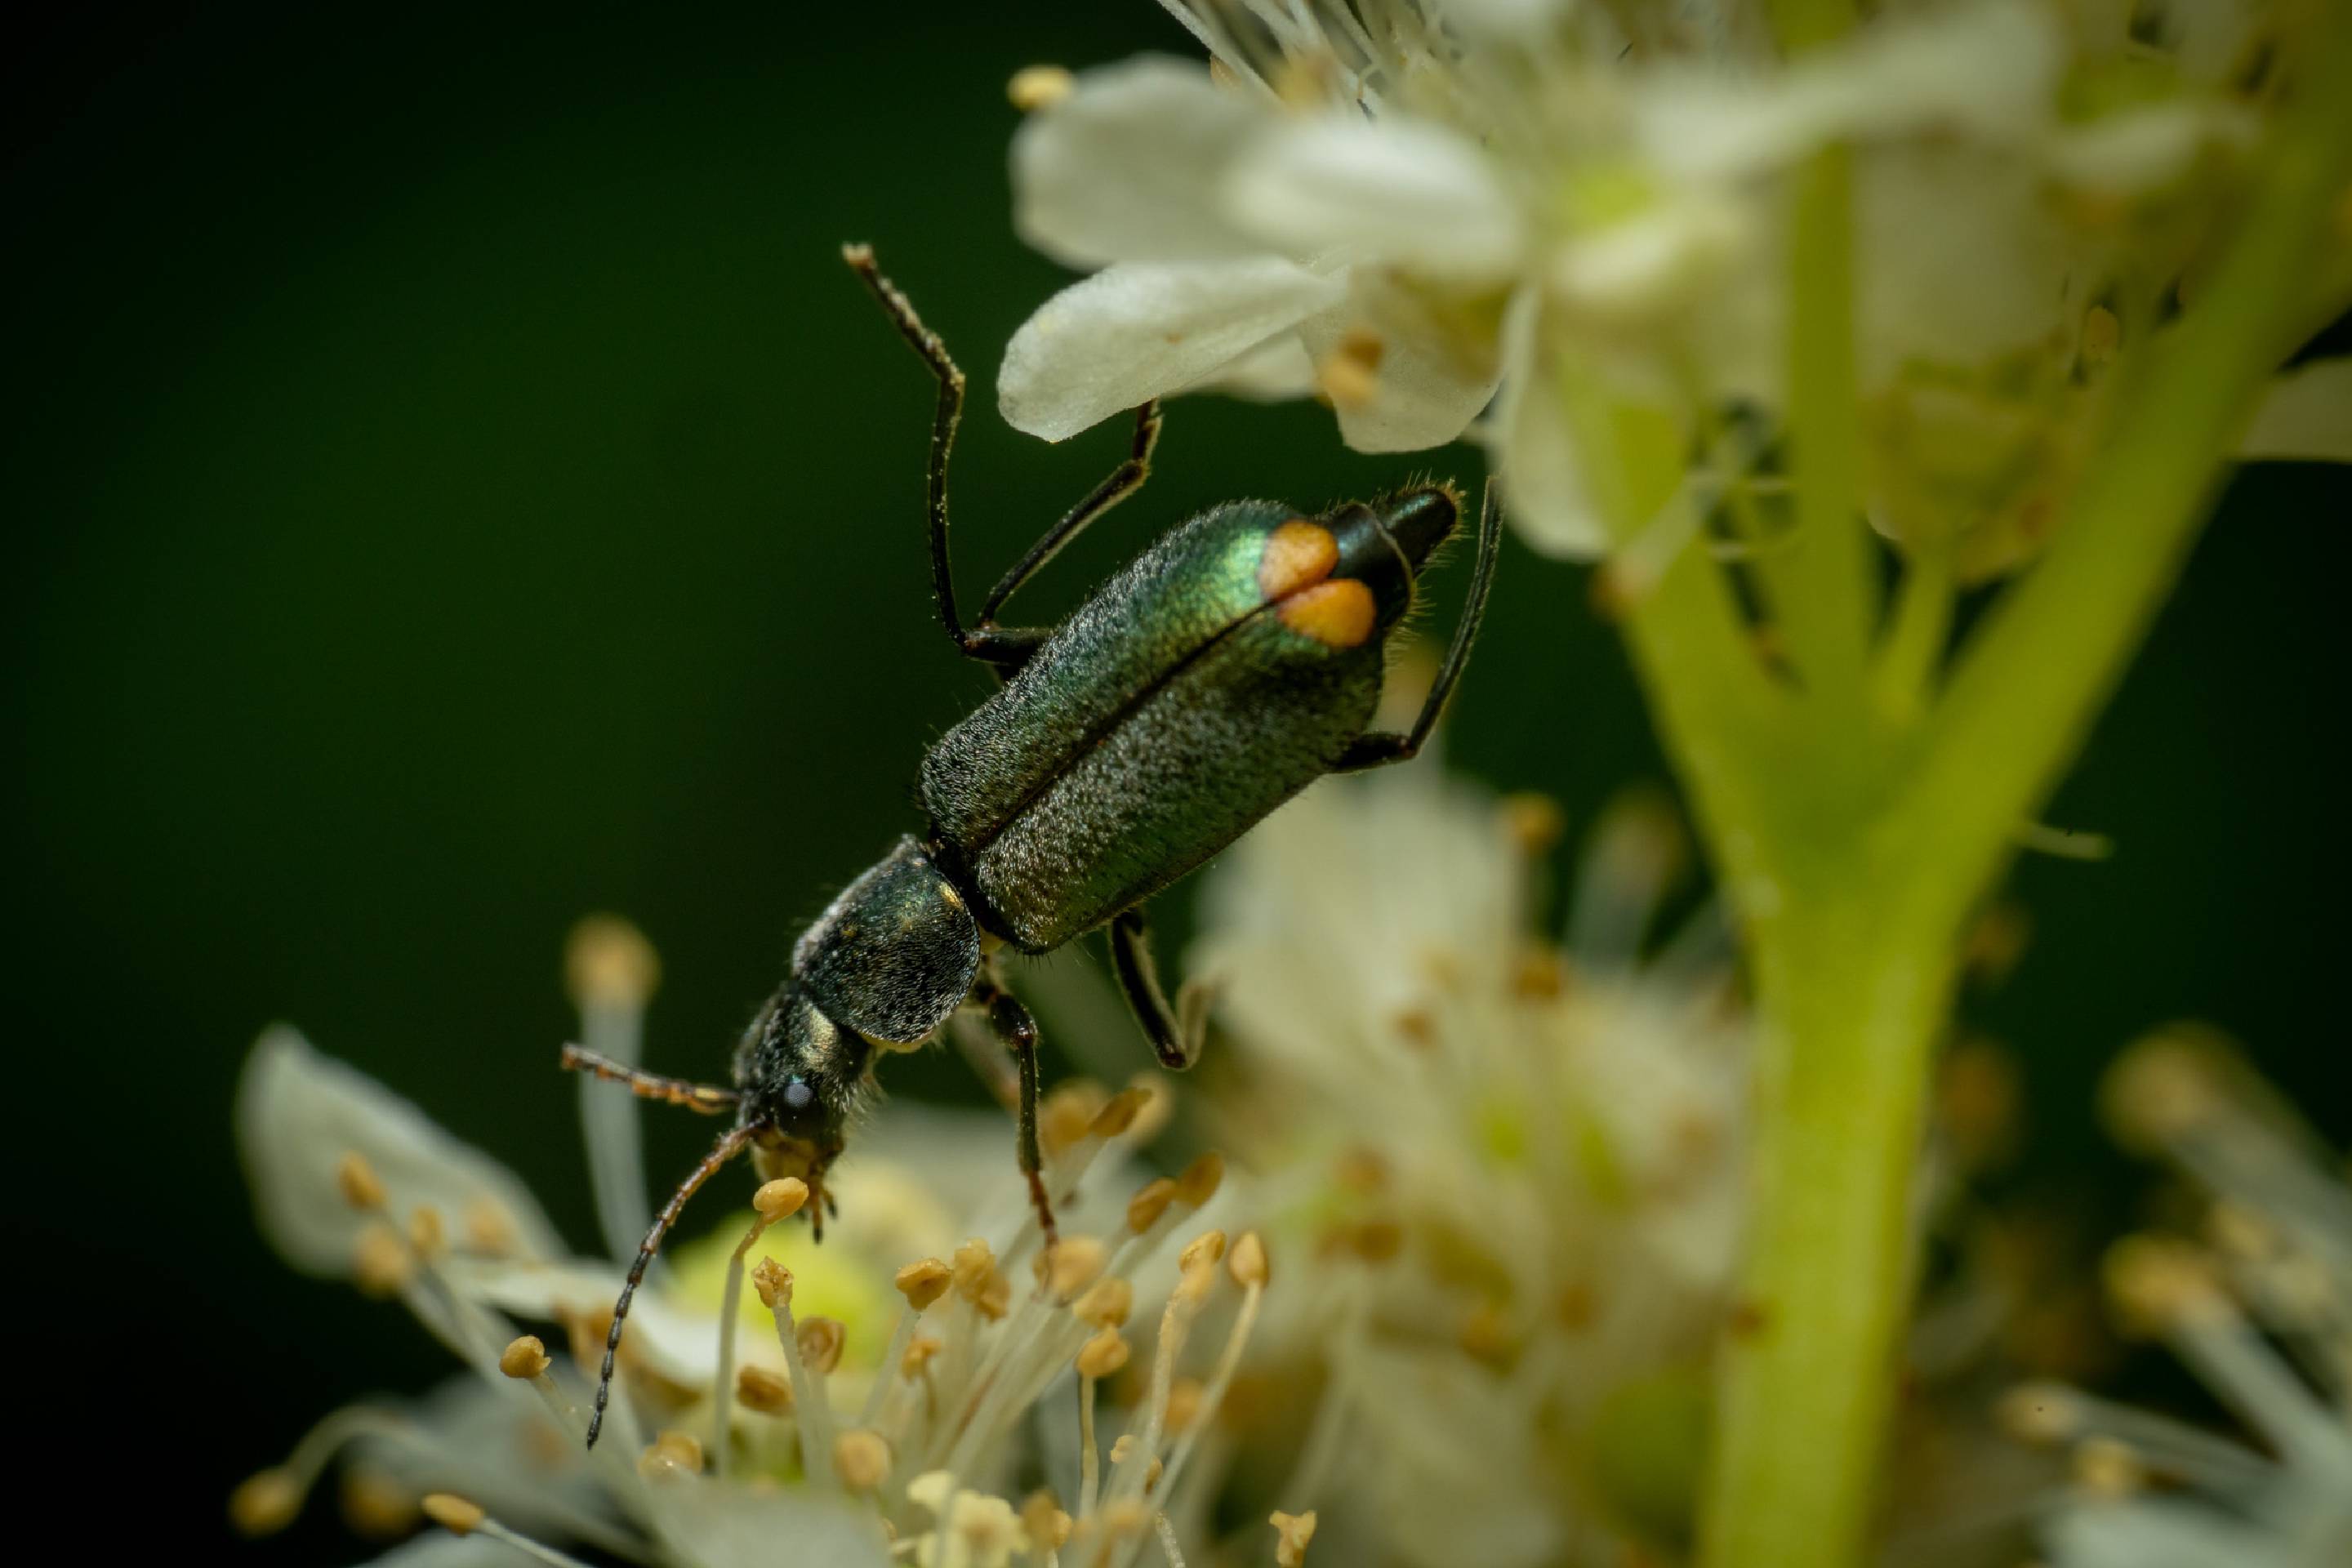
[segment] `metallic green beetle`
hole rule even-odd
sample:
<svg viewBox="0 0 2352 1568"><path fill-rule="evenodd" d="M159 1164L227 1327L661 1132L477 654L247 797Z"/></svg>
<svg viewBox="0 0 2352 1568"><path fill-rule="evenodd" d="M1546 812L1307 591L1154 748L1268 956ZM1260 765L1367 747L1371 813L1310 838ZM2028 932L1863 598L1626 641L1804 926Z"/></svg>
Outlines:
<svg viewBox="0 0 2352 1568"><path fill-rule="evenodd" d="M1156 981L1141 904L1215 854L1317 777L1411 759L1424 742L1469 657L1491 585L1501 526L1495 489L1485 498L1468 604L1443 665L1410 731L1372 731L1391 636L1412 608L1418 573L1458 525L1459 500L1450 487L1422 485L1309 517L1271 501L1228 502L1168 532L1055 628L1003 627L995 618L1007 599L1082 529L1142 485L1160 426L1156 402L1138 409L1129 458L1055 524L998 583L970 627L960 617L950 568L945 472L964 396L964 376L863 246L844 255L939 382L927 482L933 587L947 632L961 651L994 668L1003 686L923 758L920 792L930 823L850 885L795 943L789 974L740 1040L730 1089L656 1077L567 1047L563 1064L624 1081L639 1094L737 1120L654 1219L616 1305L587 1440L599 1433L623 1323L646 1268L686 1201L718 1168L749 1147L762 1178L802 1177L821 1237L827 1168L844 1147L845 1125L871 1087L877 1052L921 1045L962 1007L982 1011L1017 1064L1018 1158L1049 1245L1055 1229L1037 1142L1036 1026L1000 977L994 956L1005 949L1040 954L1105 926L1118 981L1164 1066L1189 1068L1201 1042Z"/></svg>

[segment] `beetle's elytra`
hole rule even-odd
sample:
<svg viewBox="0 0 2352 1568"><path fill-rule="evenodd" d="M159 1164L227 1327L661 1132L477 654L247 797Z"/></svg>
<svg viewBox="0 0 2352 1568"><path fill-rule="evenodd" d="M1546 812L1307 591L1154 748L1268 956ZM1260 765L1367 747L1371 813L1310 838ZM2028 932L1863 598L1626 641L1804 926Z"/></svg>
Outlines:
<svg viewBox="0 0 2352 1568"><path fill-rule="evenodd" d="M1460 524L1459 497L1445 485L1418 486L1310 516L1270 501L1231 501L1175 526L1055 628L999 626L1003 604L1071 538L1143 484L1160 425L1155 402L1138 409L1129 458L1005 574L969 627L959 615L950 568L945 479L965 388L962 374L862 246L844 255L939 382L927 484L932 588L957 649L992 667L1004 684L923 757L920 795L929 825L851 883L794 944L788 975L748 1029L735 1054L731 1091L644 1074L567 1047L564 1064L626 1081L639 1093L712 1113L733 1110L736 1122L656 1216L616 1304L588 1441L599 1433L623 1323L646 1268L688 1196L729 1160L749 1147L762 1177L800 1176L812 1192L807 1212L821 1236L826 1176L880 1052L922 1044L962 1007L982 1011L1017 1064L1018 1158L1049 1246L1055 1232L1037 1140L1036 1026L999 976L992 955L1005 948L1039 954L1106 927L1116 974L1163 1065L1188 1068L1198 1047L1156 981L1141 906L1319 776L1411 759L1427 737L1467 660L1491 584L1501 524L1492 487L1481 510L1473 582L1461 624L1413 727L1402 733L1369 731L1381 695L1389 639L1412 606L1418 574Z"/></svg>

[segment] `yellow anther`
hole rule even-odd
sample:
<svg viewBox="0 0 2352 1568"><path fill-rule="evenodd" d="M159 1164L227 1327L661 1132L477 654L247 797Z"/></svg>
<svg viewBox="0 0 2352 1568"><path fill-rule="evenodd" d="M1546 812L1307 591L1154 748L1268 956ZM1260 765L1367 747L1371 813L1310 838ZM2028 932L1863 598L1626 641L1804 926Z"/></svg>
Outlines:
<svg viewBox="0 0 2352 1568"><path fill-rule="evenodd" d="M410 1213L408 1226L409 1241L418 1255L429 1259L439 1257L446 1248L446 1229L439 1209L430 1205L420 1205Z"/></svg>
<svg viewBox="0 0 2352 1568"><path fill-rule="evenodd" d="M377 1541L394 1541L414 1531L419 1514L416 1497L413 1490L385 1471L364 1464L346 1467L339 1487L339 1503L345 1521L357 1534Z"/></svg>
<svg viewBox="0 0 2352 1568"><path fill-rule="evenodd" d="M1180 1268L1187 1275L1202 1268L1213 1268L1224 1256L1227 1238L1223 1230L1212 1229L1200 1234L1185 1245L1179 1257Z"/></svg>
<svg viewBox="0 0 2352 1568"><path fill-rule="evenodd" d="M1002 1321L1009 1310L1012 1291L1010 1280L1000 1271L992 1273L972 1304L982 1317L991 1321Z"/></svg>
<svg viewBox="0 0 2352 1568"><path fill-rule="evenodd" d="M228 1504L228 1515L237 1532L250 1539L278 1532L289 1525L301 1510L304 1489L296 1477L285 1468L273 1467L250 1476L232 1491Z"/></svg>
<svg viewBox="0 0 2352 1568"><path fill-rule="evenodd" d="M751 1271L751 1279L760 1301L772 1311L789 1309L793 1299L793 1279L791 1271L772 1258L762 1258Z"/></svg>
<svg viewBox="0 0 2352 1568"><path fill-rule="evenodd" d="M1177 1196L1177 1184L1170 1179L1163 1177L1155 1179L1139 1190L1130 1199L1127 1210L1127 1223L1130 1231L1140 1234L1155 1224Z"/></svg>
<svg viewBox="0 0 2352 1568"><path fill-rule="evenodd" d="M652 1479L699 1474L703 1467L704 1452L700 1440L691 1434L674 1429L662 1431L639 1458L637 1468L640 1475Z"/></svg>
<svg viewBox="0 0 2352 1568"><path fill-rule="evenodd" d="M1229 1273L1236 1283L1245 1288L1265 1288L1269 1279L1269 1265L1266 1250L1259 1232L1250 1231L1243 1234L1234 1244L1226 1261Z"/></svg>
<svg viewBox="0 0 2352 1568"><path fill-rule="evenodd" d="M1105 1108L1110 1097L1101 1085L1079 1079L1060 1084L1045 1096L1038 1110L1039 1138L1047 1154L1057 1153L1076 1144L1088 1133L1096 1118Z"/></svg>
<svg viewBox="0 0 2352 1568"><path fill-rule="evenodd" d="M2103 1264L2103 1274L2109 1293L2132 1325L2145 1331L2166 1332L2193 1321L2212 1321L2228 1316L2231 1311L2212 1258L2185 1242L2151 1236L2127 1237L2111 1247Z"/></svg>
<svg viewBox="0 0 2352 1568"><path fill-rule="evenodd" d="M538 1337L526 1334L514 1339L501 1353L499 1363L499 1370L509 1378L520 1380L532 1379L547 1372L551 1363L543 1343Z"/></svg>
<svg viewBox="0 0 2352 1568"><path fill-rule="evenodd" d="M1041 1489L1024 1500L1020 1511L1022 1525L1031 1542L1033 1552L1051 1552L1058 1551L1069 1539L1073 1522L1069 1515L1061 1509L1051 1491Z"/></svg>
<svg viewBox="0 0 2352 1568"><path fill-rule="evenodd" d="M2117 1439L2104 1436L2086 1438L2073 1451L2072 1467L2075 1484L2091 1496L2105 1500L2119 1500L2143 1489L2147 1479L2147 1465L2136 1451Z"/></svg>
<svg viewBox="0 0 2352 1568"><path fill-rule="evenodd" d="M1560 842L1565 831L1565 814L1559 804L1549 795L1532 792L1520 792L1505 796L1498 812L1505 833L1515 848L1525 857L1533 858L1548 854Z"/></svg>
<svg viewBox="0 0 2352 1568"><path fill-rule="evenodd" d="M951 1274L953 1287L959 1294L968 1300L976 1300L984 1289L995 1268L993 1253L985 1240L976 1237L968 1240L959 1247L952 1255Z"/></svg>
<svg viewBox="0 0 2352 1568"><path fill-rule="evenodd" d="M838 1367L845 1345L846 1329L841 1321L830 1317L812 1316L798 1322L795 1334L797 1347L804 1363L812 1373L821 1375L832 1373Z"/></svg>
<svg viewBox="0 0 2352 1568"><path fill-rule="evenodd" d="M1112 1376L1126 1364L1129 1358L1129 1347L1116 1329L1106 1327L1089 1338L1077 1353L1075 1363L1082 1376L1097 1380Z"/></svg>
<svg viewBox="0 0 2352 1568"><path fill-rule="evenodd" d="M462 1497L447 1492L428 1493L421 1500L420 1507L427 1518L455 1534L462 1536L471 1533L484 1522L486 1512L480 1506Z"/></svg>
<svg viewBox="0 0 2352 1568"><path fill-rule="evenodd" d="M503 1256L514 1248L518 1239L512 1218L496 1203L486 1198L476 1198L468 1204L463 1215L463 1229L466 1248L470 1252L491 1256Z"/></svg>
<svg viewBox="0 0 2352 1568"><path fill-rule="evenodd" d="M788 1415L793 1407L793 1394L789 1378L782 1373L761 1366L744 1366L738 1371L736 1381L736 1397L744 1406L760 1414L777 1415Z"/></svg>
<svg viewBox="0 0 2352 1568"><path fill-rule="evenodd" d="M661 966L651 944L631 922L608 913L588 916L575 924L567 942L565 962L567 989L576 1006L583 1009L599 1005L643 1008L658 984Z"/></svg>
<svg viewBox="0 0 2352 1568"><path fill-rule="evenodd" d="M413 1254L391 1226L378 1222L365 1227L355 1240L352 1268L355 1283L363 1293L376 1297L388 1297L398 1293L407 1283L413 1271Z"/></svg>
<svg viewBox="0 0 2352 1568"><path fill-rule="evenodd" d="M1996 1417L2005 1431L2021 1440L2039 1445L2049 1445L2069 1440L2078 1434L2082 1422L2081 1401L2073 1390L2055 1384L2036 1383L2020 1385L2005 1392L1996 1405Z"/></svg>
<svg viewBox="0 0 2352 1568"><path fill-rule="evenodd" d="M910 1340L901 1358L899 1370L902 1375L910 1379L921 1373L929 1362L943 1347L943 1341L934 1336L919 1334Z"/></svg>
<svg viewBox="0 0 2352 1568"><path fill-rule="evenodd" d="M1092 1136L1107 1139L1118 1136L1127 1131L1154 1098L1154 1091L1147 1088L1130 1087L1112 1096L1089 1123L1088 1131Z"/></svg>
<svg viewBox="0 0 2352 1568"><path fill-rule="evenodd" d="M1080 1296L1072 1308L1073 1314L1082 1321L1096 1329L1114 1329L1123 1325L1128 1320L1132 1309L1133 1289L1129 1281L1118 1276L1098 1280Z"/></svg>
<svg viewBox="0 0 2352 1568"><path fill-rule="evenodd" d="M952 1282L952 1271L947 1264L934 1257L903 1266L895 1277L896 1288L914 1310L922 1311L945 1294Z"/></svg>
<svg viewBox="0 0 2352 1568"><path fill-rule="evenodd" d="M1207 1204L1215 1194L1223 1180L1224 1166L1223 1156L1213 1149L1197 1157L1175 1180L1175 1195L1178 1200L1196 1209Z"/></svg>
<svg viewBox="0 0 2352 1568"><path fill-rule="evenodd" d="M1071 71L1057 65L1039 64L1023 68L1015 72L1007 83L1007 97L1013 107L1025 114L1053 107L1066 99L1074 89L1075 80Z"/></svg>
<svg viewBox="0 0 2352 1568"><path fill-rule="evenodd" d="M371 1163L358 1151L347 1151L338 1159L334 1173L338 1189L344 1201L356 1210L372 1211L381 1208L388 1199L386 1190Z"/></svg>
<svg viewBox="0 0 2352 1568"><path fill-rule="evenodd" d="M1067 1301L1098 1278L1108 1258L1108 1249L1097 1237L1073 1235L1063 1237L1058 1244L1038 1257L1037 1267L1039 1278L1056 1300Z"/></svg>
<svg viewBox="0 0 2352 1568"><path fill-rule="evenodd" d="M1316 1531L1318 1514L1312 1510L1295 1515L1277 1510L1271 1514L1270 1522L1277 1533L1276 1552L1277 1568L1303 1568L1307 1549Z"/></svg>
<svg viewBox="0 0 2352 1568"><path fill-rule="evenodd" d="M868 1492L879 1488L890 1472L890 1449L880 1435L867 1429L854 1429L841 1433L835 1441L834 1456L835 1469L845 1485L853 1491Z"/></svg>
<svg viewBox="0 0 2352 1568"><path fill-rule="evenodd" d="M798 1213L807 1203L810 1194L807 1184L798 1177L786 1176L765 1183L756 1191L753 1200L755 1210L769 1223L779 1223Z"/></svg>

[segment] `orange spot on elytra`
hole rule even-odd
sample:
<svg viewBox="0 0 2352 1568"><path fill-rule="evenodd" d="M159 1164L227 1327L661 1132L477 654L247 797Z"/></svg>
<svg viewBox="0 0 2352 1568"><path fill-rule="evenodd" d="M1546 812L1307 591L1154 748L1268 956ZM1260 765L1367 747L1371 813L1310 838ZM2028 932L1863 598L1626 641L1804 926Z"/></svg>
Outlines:
<svg viewBox="0 0 2352 1568"><path fill-rule="evenodd" d="M1265 540L1257 577L1263 596L1269 602L1283 599L1328 577L1339 561L1337 539L1327 528L1303 519L1292 519L1278 525Z"/></svg>
<svg viewBox="0 0 2352 1568"><path fill-rule="evenodd" d="M1371 590L1359 580L1345 578L1323 582L1284 598L1277 612L1286 626L1337 649L1360 646L1370 635L1376 623L1376 607Z"/></svg>

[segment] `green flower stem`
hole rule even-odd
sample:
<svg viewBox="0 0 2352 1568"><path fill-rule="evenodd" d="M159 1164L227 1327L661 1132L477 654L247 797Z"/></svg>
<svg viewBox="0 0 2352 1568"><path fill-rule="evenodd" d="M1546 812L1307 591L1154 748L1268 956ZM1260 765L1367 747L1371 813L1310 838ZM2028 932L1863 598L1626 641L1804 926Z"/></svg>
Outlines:
<svg viewBox="0 0 2352 1568"><path fill-rule="evenodd" d="M1849 722L1860 702L1868 645L1875 617L1872 548L1860 511L1860 438L1853 314L1852 159L1846 149L1832 146L1815 154L1795 174L1792 208L1795 231L1790 257L1792 285L1789 391L1797 537L1782 583L1783 626L1790 658L1828 723Z"/></svg>
<svg viewBox="0 0 2352 1568"><path fill-rule="evenodd" d="M1801 679L1784 688L1765 678L1720 573L1704 551L1687 549L1630 607L1625 629L1655 715L1743 928L1762 1024L1751 1227L1740 1295L1724 1342L1700 1560L1711 1568L1850 1568L1864 1553L1914 1265L1908 1217L1933 1047L1948 1011L1963 925L2067 763L2174 580L2243 417L2304 317L2352 165L2352 9L2338 8L2299 63L2300 85L2231 248L2178 324L2136 356L2105 446L2057 523L2049 550L1979 627L1937 693L1951 590L1939 571L1908 581L1872 679L1908 713L1838 700L1853 626L1868 626L1867 542L1853 512L1849 277L1799 269L1793 303L1801 332L1823 334L1791 363L1800 549L1811 560L1775 572L1771 603L1787 625ZM1563 372L1570 424L1616 537L1632 539L1681 497L1679 426L1657 411L1613 407ZM1835 258L1849 240L1842 174L1825 163L1799 191L1797 255ZM1838 0L1790 0L1790 39L1834 37Z"/></svg>

